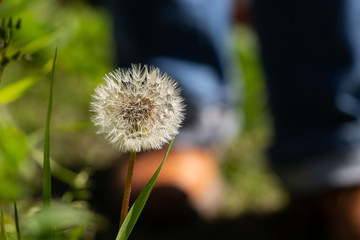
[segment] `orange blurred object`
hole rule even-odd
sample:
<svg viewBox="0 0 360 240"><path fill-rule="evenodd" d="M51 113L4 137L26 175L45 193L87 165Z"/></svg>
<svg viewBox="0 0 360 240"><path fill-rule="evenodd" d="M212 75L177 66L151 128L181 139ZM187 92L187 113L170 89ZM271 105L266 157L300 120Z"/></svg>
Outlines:
<svg viewBox="0 0 360 240"><path fill-rule="evenodd" d="M198 213L204 217L211 217L216 214L218 202L220 200L222 187L218 162L214 154L210 150L195 148L190 149L172 150L169 154L153 189L162 188L171 188L176 189L184 193L188 202ZM138 154L136 160L132 184L133 191L135 194L140 192L158 168L165 155L166 150L159 150L157 151L151 151ZM120 168L117 177L119 177L118 181L124 185L127 172L127 164ZM158 201L166 201L172 197L165 194L162 199L158 199ZM173 205L167 202L167 205ZM174 208L177 208L174 202Z"/></svg>

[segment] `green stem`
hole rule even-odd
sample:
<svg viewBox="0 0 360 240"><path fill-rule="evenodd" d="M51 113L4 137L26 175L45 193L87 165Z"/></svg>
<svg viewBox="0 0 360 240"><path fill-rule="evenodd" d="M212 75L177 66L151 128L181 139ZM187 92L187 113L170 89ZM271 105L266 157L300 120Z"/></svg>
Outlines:
<svg viewBox="0 0 360 240"><path fill-rule="evenodd" d="M3 70L3 67L0 67L0 85L1 83Z"/></svg>
<svg viewBox="0 0 360 240"><path fill-rule="evenodd" d="M15 220L16 228L17 236L17 240L21 240L21 236L20 227L18 213L16 199L14 202L14 208Z"/></svg>
<svg viewBox="0 0 360 240"><path fill-rule="evenodd" d="M120 229L116 238L116 240L127 240L133 229L145 205L158 177L167 157L169 153L174 140L175 135L170 142L163 160L158 168L151 178L145 186L139 195L131 208Z"/></svg>
<svg viewBox="0 0 360 240"><path fill-rule="evenodd" d="M45 135L44 144L44 152L43 173L43 202L44 206L50 206L51 200L51 177L50 156L50 124L52 108L53 97L54 79L55 65L57 53L57 49L56 48L53 62L51 79L50 84L50 89L48 107L46 123Z"/></svg>
<svg viewBox="0 0 360 240"><path fill-rule="evenodd" d="M122 203L122 206L120 218L120 228L128 213L129 207L130 198L131 190L131 186L134 168L136 156L136 152L131 152L129 162L128 169L125 186Z"/></svg>
<svg viewBox="0 0 360 240"><path fill-rule="evenodd" d="M5 228L5 224L4 217L3 208L4 207L0 206L0 221L1 235L1 239L4 240L8 240Z"/></svg>

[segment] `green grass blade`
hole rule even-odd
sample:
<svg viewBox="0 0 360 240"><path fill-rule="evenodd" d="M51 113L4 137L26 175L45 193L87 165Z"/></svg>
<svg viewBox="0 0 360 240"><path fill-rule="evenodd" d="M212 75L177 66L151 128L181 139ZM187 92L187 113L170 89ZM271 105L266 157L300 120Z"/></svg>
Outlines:
<svg viewBox="0 0 360 240"><path fill-rule="evenodd" d="M16 230L17 236L17 240L21 240L21 236L20 227L18 213L17 207L17 203L18 202L14 201L14 210L15 220Z"/></svg>
<svg viewBox="0 0 360 240"><path fill-rule="evenodd" d="M52 67L52 71L50 84L50 88L48 106L45 134L44 145L44 153L43 174L43 203L45 206L49 206L51 201L51 178L50 157L50 125L52 108L53 98L54 75L55 69L55 65L57 53L57 48L56 48Z"/></svg>
<svg viewBox="0 0 360 240"><path fill-rule="evenodd" d="M1 236L0 234L1 238L0 239L3 240L8 240L5 227L5 222L4 217L3 206L0 205L0 226Z"/></svg>
<svg viewBox="0 0 360 240"><path fill-rule="evenodd" d="M143 209L150 194L158 176L165 161L167 157L171 147L174 140L174 136L169 145L166 153L163 160L158 168L152 177L146 185L134 203L129 212L122 225L116 238L116 240L127 240L138 219Z"/></svg>

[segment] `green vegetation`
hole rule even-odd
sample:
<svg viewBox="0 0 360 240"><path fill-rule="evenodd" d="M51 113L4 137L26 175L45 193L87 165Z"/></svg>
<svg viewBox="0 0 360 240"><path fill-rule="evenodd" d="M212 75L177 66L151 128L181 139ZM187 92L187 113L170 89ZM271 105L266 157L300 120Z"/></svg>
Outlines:
<svg viewBox="0 0 360 240"><path fill-rule="evenodd" d="M222 165L223 174L227 184L227 196L224 202L223 211L224 215L232 217L245 212L267 213L276 211L283 207L287 200L287 196L281 187L277 178L270 170L266 160L266 149L270 143L272 134L271 119L267 107L266 91L264 79L261 68L259 48L256 35L252 28L248 26L239 25L235 27L233 39L242 75L243 82L241 86L242 99L239 105L239 111L243 121L242 129L238 137L234 140L226 154L225 159Z"/></svg>

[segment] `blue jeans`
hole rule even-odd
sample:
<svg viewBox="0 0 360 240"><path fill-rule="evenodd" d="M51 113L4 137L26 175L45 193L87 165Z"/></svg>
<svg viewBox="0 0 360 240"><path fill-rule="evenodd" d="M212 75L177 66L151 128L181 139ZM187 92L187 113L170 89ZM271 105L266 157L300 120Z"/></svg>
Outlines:
<svg viewBox="0 0 360 240"><path fill-rule="evenodd" d="M259 34L264 68L267 82L270 107L274 118L275 138L269 153L270 164L289 189L295 192L307 192L335 187L351 186L360 183L360 152L358 144L360 137L359 125L360 105L359 99L360 95L360 0L255 0L255 24ZM229 59L226 47L230 29L231 0L158 0L154 1L142 0L110 0L110 9L113 13L118 62L121 67L128 66L132 63L142 63L154 65L175 78L183 90L187 106L187 118L178 140L191 144L208 145L228 131L235 128L228 106L231 98L226 81Z"/></svg>
<svg viewBox="0 0 360 240"><path fill-rule="evenodd" d="M219 142L227 136L233 133L236 125L234 114L229 108L230 92L226 79L229 66L228 43L230 31L232 0L157 0L153 1L145 0L109 0L109 8L114 18L114 31L117 48L118 66L127 68L132 63L141 63L156 66L174 78L181 87L186 106L186 118L180 133L176 138L175 145L195 145L206 146Z"/></svg>
<svg viewBox="0 0 360 240"><path fill-rule="evenodd" d="M295 192L309 192L338 187L345 187L360 184L360 20L360 0L276 0L272 1L264 0L256 0L255 5L255 19L261 45L263 64L267 81L269 100L274 121L275 133L275 138L269 152L271 165L288 187Z"/></svg>

